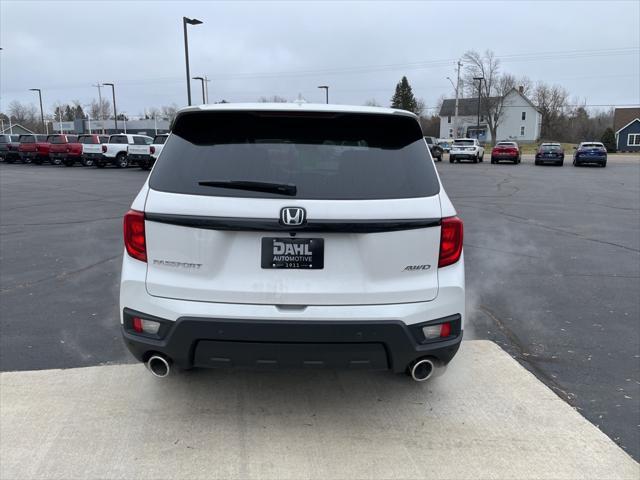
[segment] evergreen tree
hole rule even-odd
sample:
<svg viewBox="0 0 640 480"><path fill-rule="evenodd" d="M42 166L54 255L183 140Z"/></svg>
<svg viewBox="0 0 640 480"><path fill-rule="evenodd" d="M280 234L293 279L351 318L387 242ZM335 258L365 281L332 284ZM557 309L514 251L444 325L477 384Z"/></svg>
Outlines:
<svg viewBox="0 0 640 480"><path fill-rule="evenodd" d="M604 132L601 138L601 142L603 143L606 148L608 152L616 152L616 145L615 134L612 128L608 127Z"/></svg>
<svg viewBox="0 0 640 480"><path fill-rule="evenodd" d="M403 76L400 82L396 86L395 92L391 100L391 107L410 111L419 115L418 103L412 91L412 89L405 75Z"/></svg>
<svg viewBox="0 0 640 480"><path fill-rule="evenodd" d="M64 110L63 117L63 121L73 121L75 117L74 112L74 111L70 105L66 105Z"/></svg>

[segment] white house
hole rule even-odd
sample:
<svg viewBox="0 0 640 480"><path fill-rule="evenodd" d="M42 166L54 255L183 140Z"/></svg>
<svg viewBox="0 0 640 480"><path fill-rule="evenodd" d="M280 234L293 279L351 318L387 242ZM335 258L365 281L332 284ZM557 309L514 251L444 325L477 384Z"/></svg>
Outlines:
<svg viewBox="0 0 640 480"><path fill-rule="evenodd" d="M511 140L521 143L534 143L540 138L542 115L529 99L519 90L514 88L505 95L497 131L497 141L506 140ZM462 137L477 138L482 142L493 142L482 102L480 108L480 118L478 131L478 97L458 99L458 117L455 116L455 99L444 99L439 115L440 119L440 138L457 138ZM498 100L494 96L491 101Z"/></svg>

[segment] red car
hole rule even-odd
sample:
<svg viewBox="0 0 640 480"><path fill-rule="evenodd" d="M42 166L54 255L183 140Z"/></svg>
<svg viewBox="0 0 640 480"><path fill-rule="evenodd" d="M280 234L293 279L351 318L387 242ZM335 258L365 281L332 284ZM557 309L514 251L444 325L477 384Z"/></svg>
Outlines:
<svg viewBox="0 0 640 480"><path fill-rule="evenodd" d="M493 148L491 154L491 163L496 164L502 161L509 161L517 164L521 162L521 153L518 145L516 142L506 141L498 142Z"/></svg>
<svg viewBox="0 0 640 480"><path fill-rule="evenodd" d="M58 165L63 164L70 167L74 165L76 161L81 161L82 149L82 145L78 141L78 135L71 135L63 134L61 135L50 135L49 138L50 146L49 157L52 164Z"/></svg>
<svg viewBox="0 0 640 480"><path fill-rule="evenodd" d="M46 135L24 134L26 135L20 135L19 142L19 155L23 163L29 163L42 164L45 160L49 161L49 145Z"/></svg>

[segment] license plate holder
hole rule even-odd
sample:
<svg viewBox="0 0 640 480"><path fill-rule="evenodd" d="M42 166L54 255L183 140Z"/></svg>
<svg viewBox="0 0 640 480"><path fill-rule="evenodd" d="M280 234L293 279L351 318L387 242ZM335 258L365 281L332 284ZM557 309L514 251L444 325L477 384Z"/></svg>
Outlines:
<svg viewBox="0 0 640 480"><path fill-rule="evenodd" d="M261 267L264 269L293 269L312 270L324 268L324 239L320 238L297 238L275 237L263 237L261 245Z"/></svg>

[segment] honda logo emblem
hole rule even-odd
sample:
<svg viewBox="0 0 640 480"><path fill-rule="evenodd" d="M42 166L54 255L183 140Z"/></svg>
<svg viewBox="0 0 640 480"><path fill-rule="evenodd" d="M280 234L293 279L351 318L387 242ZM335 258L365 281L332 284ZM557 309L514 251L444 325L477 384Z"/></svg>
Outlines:
<svg viewBox="0 0 640 480"><path fill-rule="evenodd" d="M280 224L287 226L298 226L303 225L306 221L306 213L305 209L297 207L286 207L281 209L280 216Z"/></svg>

